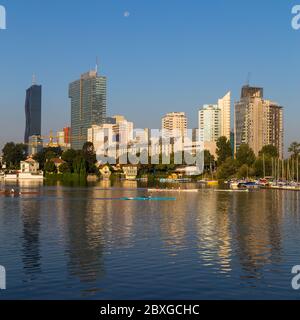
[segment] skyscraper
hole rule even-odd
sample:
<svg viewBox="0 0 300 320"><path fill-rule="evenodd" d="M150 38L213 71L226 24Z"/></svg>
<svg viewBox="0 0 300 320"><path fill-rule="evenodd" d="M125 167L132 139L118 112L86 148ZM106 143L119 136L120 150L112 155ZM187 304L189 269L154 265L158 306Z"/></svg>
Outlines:
<svg viewBox="0 0 300 320"><path fill-rule="evenodd" d="M187 118L185 113L183 112L172 112L174 113L169 113L165 115L162 119L162 124L163 136L167 138L172 138L185 137L187 134Z"/></svg>
<svg viewBox="0 0 300 320"><path fill-rule="evenodd" d="M276 147L279 153L280 157L283 157L283 138L284 134L283 121L283 108L276 103L269 100L264 100L263 95L263 88L244 86L242 89L241 98L239 102L235 103L235 153L237 152L241 144L248 144L253 150L256 155L258 155L260 150L267 145L272 145Z"/></svg>
<svg viewBox="0 0 300 320"><path fill-rule="evenodd" d="M231 92L228 92L224 97L218 100L218 107L220 111L220 135L227 138L229 140L230 140L231 126Z"/></svg>
<svg viewBox="0 0 300 320"><path fill-rule="evenodd" d="M25 132L24 141L27 145L29 142L29 137L34 136L41 136L41 117L42 95L42 86L33 84L30 88L29 87L26 92L25 109L26 125Z"/></svg>
<svg viewBox="0 0 300 320"><path fill-rule="evenodd" d="M199 129L200 141L204 143L204 148L209 151L212 155L216 156L216 143L220 137L225 136L230 141L231 109L231 94L229 91L224 97L218 100L218 104L204 105L202 109L199 112Z"/></svg>
<svg viewBox="0 0 300 320"><path fill-rule="evenodd" d="M103 76L98 76L97 71L91 71L81 75L79 80L72 82L69 87L69 97L71 100L71 147L76 150L81 149L87 140L87 130L94 125L100 125L105 122L106 116L106 99L107 79Z"/></svg>

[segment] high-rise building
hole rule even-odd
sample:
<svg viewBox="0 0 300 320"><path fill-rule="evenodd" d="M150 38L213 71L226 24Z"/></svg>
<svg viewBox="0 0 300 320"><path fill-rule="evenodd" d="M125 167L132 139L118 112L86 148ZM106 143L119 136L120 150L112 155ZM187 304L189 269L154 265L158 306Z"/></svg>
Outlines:
<svg viewBox="0 0 300 320"><path fill-rule="evenodd" d="M237 152L241 144L248 144L253 150L256 155L258 155L260 150L267 145L272 145L276 147L279 153L280 157L283 157L283 138L284 134L283 121L283 108L276 103L269 100L264 100L263 93L263 88L247 86L242 87L241 100L235 103L235 153Z"/></svg>
<svg viewBox="0 0 300 320"><path fill-rule="evenodd" d="M88 141L93 143L96 151L97 155L108 155L112 158L118 158L122 148L123 152L127 152L129 145L133 142L134 136L134 124L126 120L124 116L117 115L109 119L109 121L100 125L94 125L88 129ZM116 155L116 150L119 152Z"/></svg>
<svg viewBox="0 0 300 320"><path fill-rule="evenodd" d="M220 110L218 106L219 105L204 105L202 109L199 112L199 127L200 141L205 142L216 142L221 135L221 127Z"/></svg>
<svg viewBox="0 0 300 320"><path fill-rule="evenodd" d="M67 146L68 145L71 143L71 129L70 127L66 127L63 129L64 133L64 142Z"/></svg>
<svg viewBox="0 0 300 320"><path fill-rule="evenodd" d="M28 155L32 156L37 154L38 153L42 151L43 147L43 141L40 135L34 136L36 135L29 137L28 147L27 152L28 150Z"/></svg>
<svg viewBox="0 0 300 320"><path fill-rule="evenodd" d="M187 136L187 132L188 122L186 115L184 112L172 112L174 113L169 113L165 115L162 119L162 126L163 136L166 138L174 138L183 137Z"/></svg>
<svg viewBox="0 0 300 320"><path fill-rule="evenodd" d="M72 133L71 142L71 147L76 150L81 149L87 140L87 130L94 125L100 125L105 122L106 116L106 99L107 79L103 76L98 76L97 71L91 71L81 75L79 80L72 82L69 87L69 97L71 100L71 129Z"/></svg>
<svg viewBox="0 0 300 320"><path fill-rule="evenodd" d="M28 88L26 92L25 109L26 125L24 139L24 141L27 145L29 142L29 137L34 136L41 136L41 119L42 97L42 86L33 84L30 88Z"/></svg>
<svg viewBox="0 0 300 320"><path fill-rule="evenodd" d="M209 151L212 155L216 156L216 144L219 138L225 136L230 141L230 129L231 119L230 121L231 113L231 94L229 91L224 97L218 100L218 104L208 105L204 105L202 109L199 112L199 129L200 141L204 143L204 148Z"/></svg>
<svg viewBox="0 0 300 320"><path fill-rule="evenodd" d="M109 145L118 144L123 144L125 145L133 141L134 135L134 128L133 130L134 124L126 120L124 116L117 115L108 119L110 120L100 125L94 125L88 129L88 141L94 143L96 149L96 145L103 144L104 141L109 144ZM104 136L104 140L103 139Z"/></svg>
<svg viewBox="0 0 300 320"><path fill-rule="evenodd" d="M228 92L224 97L218 100L218 106L220 110L220 134L222 137L226 137L229 141L230 139L231 125L231 92Z"/></svg>

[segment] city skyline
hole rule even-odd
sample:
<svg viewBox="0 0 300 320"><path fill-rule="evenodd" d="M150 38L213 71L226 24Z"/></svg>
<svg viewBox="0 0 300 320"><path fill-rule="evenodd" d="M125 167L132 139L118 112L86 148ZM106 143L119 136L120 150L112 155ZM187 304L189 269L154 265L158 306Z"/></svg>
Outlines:
<svg viewBox="0 0 300 320"><path fill-rule="evenodd" d="M68 83L95 64L95 57L99 55L101 72L108 77L108 114L124 114L140 128L160 128L160 118L168 112L177 111L186 112L191 128L197 127L197 113L199 106L216 100L220 93L230 90L232 94L232 102L231 109L233 114L233 103L239 100L240 87L245 84L248 72L252 73L250 84L264 87L267 95L285 107L286 147L294 140L299 140L300 136L297 125L299 95L297 91L297 53L299 33L291 28L291 5L287 3L274 3L267 1L259 6L260 10L256 12L256 26L251 25L253 11L244 3L228 4L224 1L217 1L213 4L201 4L191 0L189 10L185 9L183 1L174 1L172 8L157 1L141 4L136 1L125 3L114 1L107 3L103 1L91 1L83 7L80 0L71 11L72 15L79 18L83 14L92 14L91 22L76 26L73 18L64 19L69 8L66 2L58 5L45 1L40 17L30 11L38 2L31 0L23 4L13 4L3 1L8 13L8 29L0 33L0 41L3 45L0 80L1 87L0 106L6 110L0 121L1 132L0 145L10 140L21 141L24 133L24 116L21 110L24 104L24 88L29 86L32 73L37 73L37 82L42 84L44 89L43 106L43 134L47 134L51 129L57 131L70 124L69 105L67 90ZM82 36L94 37L100 41L90 41L86 48L76 50L72 42L66 42L66 38L72 40L73 27ZM240 41L256 32L256 45L247 45L240 47ZM52 31L53 24L50 13L57 9L55 30L61 28L61 34ZM25 48L23 53L28 63L22 63L23 59L18 59L20 45ZM265 17L270 14L270 6L275 22L268 20L269 25L265 24ZM26 13L30 18L26 30L22 29ZM27 47L23 46L24 31L29 35ZM213 11L216 18L212 23L207 18ZM267 40L269 44L263 48L259 45ZM130 12L130 16L124 17L124 11ZM182 46L178 46L178 41L183 41ZM168 16L169 25L164 24ZM216 3L221 10L216 11ZM228 21L234 17L234 23Z"/></svg>

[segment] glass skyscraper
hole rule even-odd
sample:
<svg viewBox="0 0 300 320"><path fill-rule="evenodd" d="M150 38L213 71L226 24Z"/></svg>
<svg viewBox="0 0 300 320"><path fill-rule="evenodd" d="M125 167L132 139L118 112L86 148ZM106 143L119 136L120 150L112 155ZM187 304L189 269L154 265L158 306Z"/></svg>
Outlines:
<svg viewBox="0 0 300 320"><path fill-rule="evenodd" d="M41 136L41 117L42 95L42 86L38 85L33 85L27 89L26 94L25 109L26 125L25 132L24 141L27 145L29 142L29 138L32 136Z"/></svg>
<svg viewBox="0 0 300 320"><path fill-rule="evenodd" d="M87 140L88 129L95 125L100 125L104 123L106 118L106 88L107 79L103 76L98 76L97 71L90 71L90 72L83 74L80 79L71 83L69 87L69 97L71 100L71 147L76 150L80 150Z"/></svg>

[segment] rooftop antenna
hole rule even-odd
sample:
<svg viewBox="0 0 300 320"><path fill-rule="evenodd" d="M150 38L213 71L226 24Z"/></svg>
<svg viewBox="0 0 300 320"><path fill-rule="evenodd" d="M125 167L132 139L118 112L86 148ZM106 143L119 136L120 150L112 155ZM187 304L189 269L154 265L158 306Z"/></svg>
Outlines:
<svg viewBox="0 0 300 320"><path fill-rule="evenodd" d="M98 68L99 64L98 55L96 58L96 65L95 70L98 75Z"/></svg>
<svg viewBox="0 0 300 320"><path fill-rule="evenodd" d="M32 85L36 85L36 76L34 73L32 76Z"/></svg>
<svg viewBox="0 0 300 320"><path fill-rule="evenodd" d="M248 72L246 81L246 85L249 86L250 86L251 74L251 72Z"/></svg>

